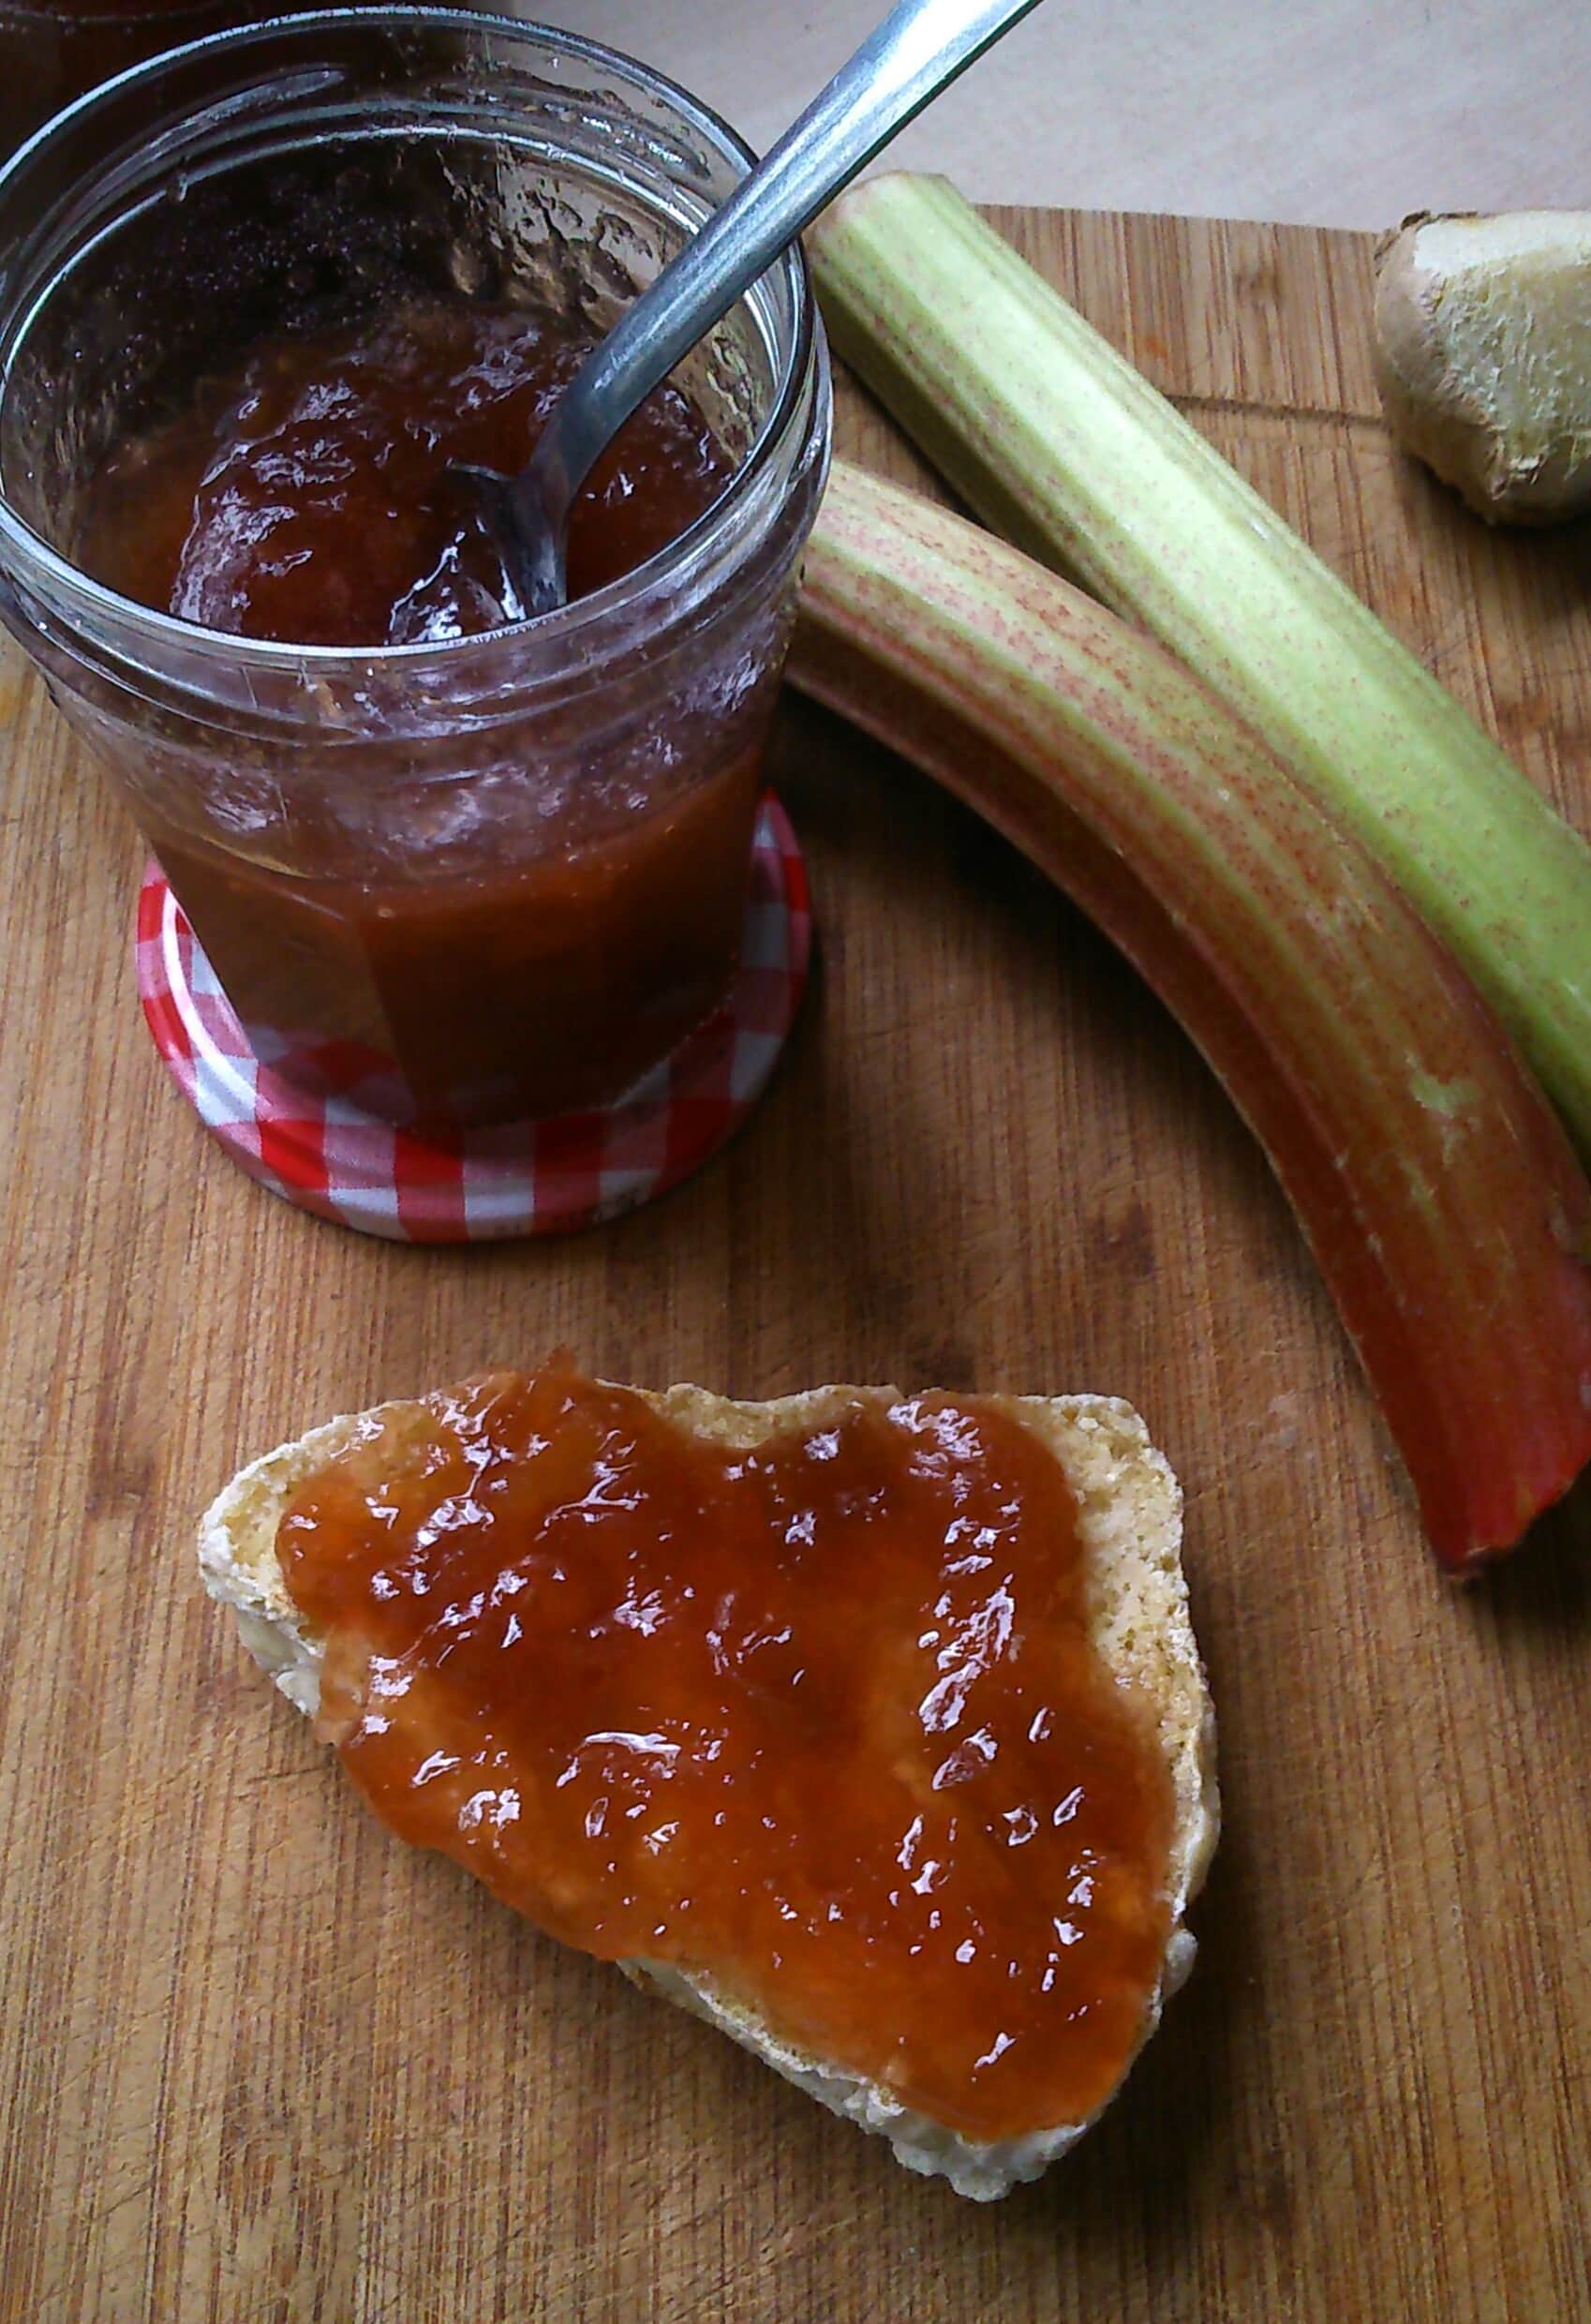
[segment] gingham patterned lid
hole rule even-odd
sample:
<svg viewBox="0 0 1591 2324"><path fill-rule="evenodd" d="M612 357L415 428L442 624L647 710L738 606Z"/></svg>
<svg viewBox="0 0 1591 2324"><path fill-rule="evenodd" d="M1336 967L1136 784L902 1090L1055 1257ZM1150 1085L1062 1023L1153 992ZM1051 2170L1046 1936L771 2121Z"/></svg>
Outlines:
<svg viewBox="0 0 1591 2324"><path fill-rule="evenodd" d="M258 1182L302 1208L364 1231L408 1242L463 1242L574 1230L618 1215L676 1185L725 1144L761 1095L794 1021L806 983L812 929L804 860L783 810L769 793L759 812L740 968L724 1006L612 1108L439 1139L406 1133L341 1096L313 1096L256 1055L156 864L148 867L138 906L137 965L140 998L156 1046L178 1086L233 1160Z"/></svg>

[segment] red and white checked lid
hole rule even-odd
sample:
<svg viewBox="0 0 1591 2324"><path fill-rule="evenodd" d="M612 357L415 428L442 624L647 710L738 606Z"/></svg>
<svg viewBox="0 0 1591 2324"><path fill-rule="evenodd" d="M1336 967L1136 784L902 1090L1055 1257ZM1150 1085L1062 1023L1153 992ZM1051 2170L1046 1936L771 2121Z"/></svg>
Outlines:
<svg viewBox="0 0 1591 2324"><path fill-rule="evenodd" d="M179 1087L231 1158L253 1178L294 1204L352 1229L407 1242L465 1242L576 1230L617 1215L667 1191L703 1165L733 1136L763 1092L793 1023L807 982L812 924L804 859L786 815L770 792L759 812L739 972L723 1006L612 1108L440 1138L406 1133L339 1095L311 1095L255 1054L156 863L149 866L139 900L136 966L141 1002L157 1049Z"/></svg>

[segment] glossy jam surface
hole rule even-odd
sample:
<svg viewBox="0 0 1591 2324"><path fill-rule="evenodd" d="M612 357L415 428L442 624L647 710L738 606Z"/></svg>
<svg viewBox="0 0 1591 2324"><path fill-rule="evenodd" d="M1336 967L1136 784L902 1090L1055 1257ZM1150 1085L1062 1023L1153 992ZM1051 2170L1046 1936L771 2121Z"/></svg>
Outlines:
<svg viewBox="0 0 1591 2324"><path fill-rule="evenodd" d="M611 1102L706 1018L726 993L738 955L766 728L776 682L751 670L725 709L617 711L607 740L596 713L553 743L536 714L431 746L423 769L401 742L326 753L338 792L323 812L299 775L290 845L223 847L193 826L142 813L160 861L256 1050L293 1077L432 1132L554 1114ZM518 609L475 504L446 474L454 461L516 469L589 341L520 310L414 303L369 320L259 346L234 375L198 383L188 410L115 453L96 481L93 527L77 552L88 571L124 594L214 630L320 647L444 642L489 630ZM731 466L691 405L669 388L647 401L599 464L574 510L568 544L572 595L617 580L683 532L718 497ZM201 777L223 804L230 777L224 760ZM258 797L270 766L237 785L242 799Z"/></svg>
<svg viewBox="0 0 1591 2324"><path fill-rule="evenodd" d="M265 342L232 375L200 384L190 410L113 454L96 481L94 527L79 551L85 569L124 594L202 626L251 637L316 646L407 645L478 634L523 615L471 497L448 477L453 463L479 463L511 473L527 461L548 411L593 342L525 310L413 302L364 322ZM689 528L728 481L729 462L691 406L669 386L649 397L600 460L572 511L568 544L569 595L575 599L626 574Z"/></svg>
<svg viewBox="0 0 1591 2324"><path fill-rule="evenodd" d="M1075 1508L1062 1467L1030 1430L974 1398L859 1399L835 1423L740 1451L701 1440L634 1396L552 1366L530 1378L503 1374L398 1412L300 1489L279 1529L278 1550L291 1597L326 1637L321 1724L369 1802L405 1839L453 1854L506 1901L563 1940L604 1958L643 1957L706 1969L788 2040L892 2088L908 2103L980 2139L1077 2121L1109 2093L1137 2041L1167 1934L1170 1782L1134 1702L1112 1683L1088 1640Z"/></svg>

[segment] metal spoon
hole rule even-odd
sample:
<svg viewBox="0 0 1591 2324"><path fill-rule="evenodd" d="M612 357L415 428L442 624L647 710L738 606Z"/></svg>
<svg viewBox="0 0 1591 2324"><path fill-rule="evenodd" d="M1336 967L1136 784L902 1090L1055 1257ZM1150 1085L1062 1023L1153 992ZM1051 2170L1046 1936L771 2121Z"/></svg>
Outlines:
<svg viewBox="0 0 1591 2324"><path fill-rule="evenodd" d="M549 611L566 603L565 543L571 505L594 462L630 414L885 142L1002 35L1038 4L1038 0L901 0L762 161L658 276L582 365L550 414L528 467L514 478L487 468L458 466L450 472L470 489L498 548L522 618Z"/></svg>

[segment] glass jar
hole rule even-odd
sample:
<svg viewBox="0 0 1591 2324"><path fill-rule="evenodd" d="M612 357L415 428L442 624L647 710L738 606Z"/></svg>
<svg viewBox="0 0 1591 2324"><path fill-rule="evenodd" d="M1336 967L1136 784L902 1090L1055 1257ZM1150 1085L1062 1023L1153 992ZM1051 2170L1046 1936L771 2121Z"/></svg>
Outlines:
<svg viewBox="0 0 1591 2324"><path fill-rule="evenodd" d="M0 159L7 156L53 113L85 91L163 51L236 24L258 22L283 11L267 0L0 0Z"/></svg>
<svg viewBox="0 0 1591 2324"><path fill-rule="evenodd" d="M159 60L70 112L0 173L0 246L12 251L0 291L0 614L48 676L56 703L116 777L260 1055L288 1073L360 1092L398 1121L448 1129L606 1103L663 1057L721 998L736 965L764 746L794 614L798 561L823 488L830 426L826 365L803 258L787 253L675 375L736 467L706 514L630 575L539 620L443 644L346 649L259 643L201 629L114 595L72 562L97 469L108 453L182 406L193 381L229 368L260 339L414 296L533 302L604 330L750 165L745 146L708 112L639 65L569 35L450 10L323 13L221 37Z"/></svg>

